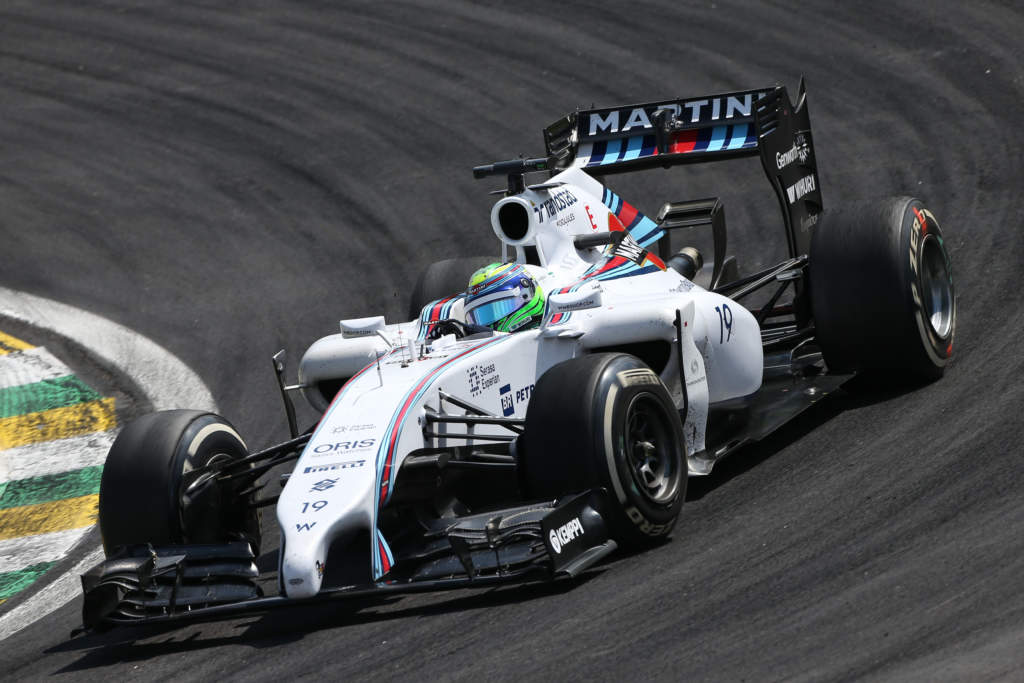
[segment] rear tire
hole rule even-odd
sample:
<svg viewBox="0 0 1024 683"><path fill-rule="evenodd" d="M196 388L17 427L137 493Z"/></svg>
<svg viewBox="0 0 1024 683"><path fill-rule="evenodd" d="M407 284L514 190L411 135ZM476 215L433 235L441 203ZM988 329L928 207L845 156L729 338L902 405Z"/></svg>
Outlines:
<svg viewBox="0 0 1024 683"><path fill-rule="evenodd" d="M250 542L258 555L260 538L259 517L256 509L249 506L252 496L239 497L237 487L216 484L204 489L190 488L200 476L189 473L212 462L242 459L248 454L245 444L227 421L215 414L192 410L171 410L146 415L128 424L117 437L108 454L101 480L99 506L99 522L105 551L109 557L120 546L141 544L166 545L188 543L220 543L242 540Z"/></svg>
<svg viewBox="0 0 1024 683"><path fill-rule="evenodd" d="M809 262L810 291L817 338L828 367L834 371L886 370L930 380L939 379L951 357L956 318L955 292L950 259L935 217L918 199L898 197L879 201L854 203L823 214L813 234Z"/></svg>
<svg viewBox="0 0 1024 683"><path fill-rule="evenodd" d="M420 275L412 291L409 313L409 320L418 318L424 306L436 300L464 292L472 275L476 270L501 259L484 256L446 259L429 265Z"/></svg>
<svg viewBox="0 0 1024 683"><path fill-rule="evenodd" d="M607 353L569 360L552 367L538 379L527 412L524 437L520 446L521 483L528 498L554 498L598 487L606 488L611 505L607 520L611 536L622 546L645 546L668 536L675 524L686 492L687 470L682 427L678 412L660 378L637 357L619 353Z"/></svg>

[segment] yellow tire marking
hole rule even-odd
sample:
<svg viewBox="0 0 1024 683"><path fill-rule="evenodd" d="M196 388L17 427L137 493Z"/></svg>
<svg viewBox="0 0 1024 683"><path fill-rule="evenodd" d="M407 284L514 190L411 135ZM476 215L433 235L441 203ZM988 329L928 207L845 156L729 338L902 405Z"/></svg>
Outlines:
<svg viewBox="0 0 1024 683"><path fill-rule="evenodd" d="M0 355L5 355L11 352L16 351L25 350L33 348L34 346L2 332L0 332Z"/></svg>
<svg viewBox="0 0 1024 683"><path fill-rule="evenodd" d="M8 449L39 442L66 438L93 432L105 431L116 426L115 403L114 397L75 405L0 419L0 450Z"/></svg>
<svg viewBox="0 0 1024 683"><path fill-rule="evenodd" d="M0 541L18 537L85 527L94 524L97 518L99 495L94 494L85 496L9 509L0 511Z"/></svg>

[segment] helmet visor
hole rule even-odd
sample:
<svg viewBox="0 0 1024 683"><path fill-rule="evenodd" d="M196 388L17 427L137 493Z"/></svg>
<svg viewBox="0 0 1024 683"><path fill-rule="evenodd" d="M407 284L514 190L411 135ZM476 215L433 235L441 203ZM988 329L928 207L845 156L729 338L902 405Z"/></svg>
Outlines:
<svg viewBox="0 0 1024 683"><path fill-rule="evenodd" d="M490 326L519 309L526 302L518 295L518 290L503 297L483 303L465 312L466 320L474 325Z"/></svg>

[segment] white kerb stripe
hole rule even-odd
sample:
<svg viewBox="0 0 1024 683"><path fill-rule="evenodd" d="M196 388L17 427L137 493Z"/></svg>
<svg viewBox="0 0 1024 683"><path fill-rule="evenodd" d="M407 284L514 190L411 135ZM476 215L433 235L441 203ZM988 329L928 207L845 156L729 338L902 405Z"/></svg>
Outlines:
<svg viewBox="0 0 1024 683"><path fill-rule="evenodd" d="M60 560L84 535L90 531L91 527L80 528L9 539L0 541L0 573L19 570L40 563Z"/></svg>
<svg viewBox="0 0 1024 683"><path fill-rule="evenodd" d="M57 440L32 444L0 451L0 476L9 481L17 480L69 471L103 464L118 430L110 430Z"/></svg>
<svg viewBox="0 0 1024 683"><path fill-rule="evenodd" d="M161 346L129 329L100 316L48 299L0 287L0 314L44 328L76 341L98 357L132 378L157 410L192 408L219 412L209 390L194 372L179 359ZM100 562L104 557L102 548L98 548L87 555L68 572L51 583L20 605L0 616L0 641L60 607L68 601L81 595L80 575Z"/></svg>
<svg viewBox="0 0 1024 683"><path fill-rule="evenodd" d="M20 605L0 617L0 642L22 628L49 614L69 601L81 596L82 590L80 575L92 568L104 559L103 548L99 547L87 555L66 573L51 583Z"/></svg>
<svg viewBox="0 0 1024 683"><path fill-rule="evenodd" d="M43 347L34 348L15 352L0 356L0 389L36 383L45 380L71 375L71 370Z"/></svg>

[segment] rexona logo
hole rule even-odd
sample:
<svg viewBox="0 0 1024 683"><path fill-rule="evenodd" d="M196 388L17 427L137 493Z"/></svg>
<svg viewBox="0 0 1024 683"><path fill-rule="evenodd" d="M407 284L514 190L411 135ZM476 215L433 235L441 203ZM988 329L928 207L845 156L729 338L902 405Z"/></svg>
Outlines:
<svg viewBox="0 0 1024 683"><path fill-rule="evenodd" d="M800 179L795 183L787 188L787 192L789 203L793 204L807 194L816 190L816 185L815 176L811 174Z"/></svg>
<svg viewBox="0 0 1024 683"><path fill-rule="evenodd" d="M565 524L557 528L550 531L549 536L550 545L557 554L561 553L563 547L585 533L581 523L578 517L575 517Z"/></svg>
<svg viewBox="0 0 1024 683"><path fill-rule="evenodd" d="M376 438L369 438L360 440L344 441L332 443L319 444L312 450L316 454L320 454L340 452L346 452L367 449L373 447L376 442Z"/></svg>

